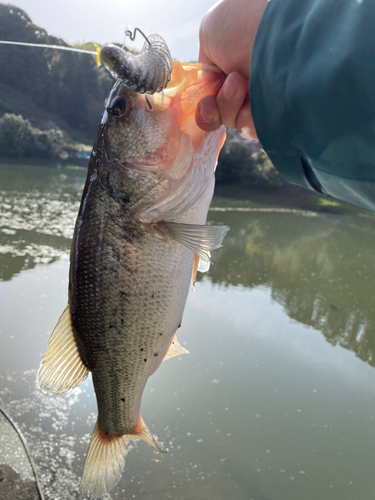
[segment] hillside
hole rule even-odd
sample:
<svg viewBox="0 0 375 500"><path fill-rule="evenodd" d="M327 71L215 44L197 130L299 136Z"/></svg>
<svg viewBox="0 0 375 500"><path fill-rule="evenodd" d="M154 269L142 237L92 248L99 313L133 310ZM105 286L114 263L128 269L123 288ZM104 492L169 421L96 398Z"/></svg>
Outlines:
<svg viewBox="0 0 375 500"><path fill-rule="evenodd" d="M113 83L112 77L102 68L97 68L95 57L89 55L55 50L16 46L0 45L0 113L0 117L6 113L20 114L38 129L47 130L54 128L60 129L72 139L91 143L94 139L103 110L104 101ZM45 44L70 46L63 40L48 34L46 30L34 24L28 14L18 7L7 4L0 4L0 39Z"/></svg>

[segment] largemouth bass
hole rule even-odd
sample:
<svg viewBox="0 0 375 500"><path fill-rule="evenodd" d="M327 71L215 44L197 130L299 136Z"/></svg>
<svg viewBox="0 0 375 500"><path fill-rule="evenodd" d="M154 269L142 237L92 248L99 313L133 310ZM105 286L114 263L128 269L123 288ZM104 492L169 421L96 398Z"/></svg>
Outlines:
<svg viewBox="0 0 375 500"><path fill-rule="evenodd" d="M37 379L38 386L43 392L60 394L78 385L91 373L97 400L98 416L86 459L81 482L81 494L97 498L117 484L122 472L128 443L133 439L142 439L161 452L166 450L153 436L141 417L140 408L142 394L147 380L158 368L163 360L187 351L176 341L175 334L181 322L190 282L194 282L199 262L202 270L207 269L211 250L220 247L228 227L204 225L214 188L214 173L218 154L225 138L224 127L212 133L205 133L196 126L194 118L197 103L206 94L217 94L223 82L220 74L202 72L199 65L183 65L175 61L170 83L163 93L147 96L129 90L120 82L116 82L110 94L91 157L71 249L69 303L53 332L40 366Z"/></svg>

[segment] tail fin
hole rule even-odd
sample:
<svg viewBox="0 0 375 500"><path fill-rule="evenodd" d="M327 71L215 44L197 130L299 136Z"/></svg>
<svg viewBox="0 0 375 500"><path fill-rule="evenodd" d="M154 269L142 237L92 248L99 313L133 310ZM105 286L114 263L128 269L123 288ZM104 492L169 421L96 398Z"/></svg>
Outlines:
<svg viewBox="0 0 375 500"><path fill-rule="evenodd" d="M88 494L91 499L98 499L106 492L108 492L118 484L125 466L125 457L127 453L127 447L130 441L134 439L142 439L160 452L164 453L168 450L158 443L145 424L141 417L140 422L138 427L139 431L133 434L127 434L120 436L114 436L104 432L99 429L98 422L95 426L84 466L80 487L80 494L84 499Z"/></svg>

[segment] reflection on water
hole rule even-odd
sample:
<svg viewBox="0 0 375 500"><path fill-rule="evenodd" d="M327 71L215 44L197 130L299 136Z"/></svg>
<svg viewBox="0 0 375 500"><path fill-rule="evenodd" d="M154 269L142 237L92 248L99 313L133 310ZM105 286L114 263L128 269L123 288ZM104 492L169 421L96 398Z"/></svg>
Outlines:
<svg viewBox="0 0 375 500"><path fill-rule="evenodd" d="M338 344L353 351L362 359L374 366L375 360L375 262L373 249L375 244L375 217L370 214L312 216L308 213L251 212L248 216L238 211L222 212L214 211L209 213L212 220L221 222L231 227L223 249L212 257L214 261L210 274L213 283L241 285L251 288L262 285L270 288L272 298L282 305L291 319L320 330L329 342L334 345Z"/></svg>
<svg viewBox="0 0 375 500"><path fill-rule="evenodd" d="M65 171L59 174L55 169L21 167L12 165L11 167L1 166L0 202L0 279L5 281L10 279L22 270L32 268L39 263L50 263L60 258L67 258L73 231L73 224L78 210L82 188L85 178L77 176L77 170ZM84 169L78 169L82 176Z"/></svg>
<svg viewBox="0 0 375 500"><path fill-rule="evenodd" d="M171 451L164 457L140 443L129 454L123 479L107 498L121 499L228 500L317 500L366 500L373 497L375 453L375 373L373 369L375 344L374 279L375 216L368 213L324 213L319 211L272 207L266 200L263 205L228 198L215 200L208 221L231 226L223 248L214 253L210 273L200 277L196 293L190 294L179 337L192 354L164 363L147 385L141 409L146 422ZM0 168L0 363L0 402L18 422L31 447L48 500L78 500L77 489L87 445L96 417L96 404L90 379L65 396L47 397L36 391L34 383L36 370L54 324L66 305L69 249L84 176L84 170L53 170L13 166Z"/></svg>

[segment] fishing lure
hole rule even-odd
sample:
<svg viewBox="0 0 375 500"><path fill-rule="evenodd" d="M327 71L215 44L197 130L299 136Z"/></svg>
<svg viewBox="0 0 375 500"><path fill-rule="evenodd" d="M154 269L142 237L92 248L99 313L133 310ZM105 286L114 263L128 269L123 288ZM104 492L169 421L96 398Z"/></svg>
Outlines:
<svg viewBox="0 0 375 500"><path fill-rule="evenodd" d="M133 35L130 30L126 30L125 34L130 36L133 41L138 30L145 39L145 43L140 54L134 55L130 52L122 48L112 44L105 45L99 52L99 56L102 63L115 79L120 81L128 89L142 94L146 93L151 94L162 91L167 85L171 78L173 63L171 55L166 43L162 37L156 34L146 37L139 28L135 28Z"/></svg>

